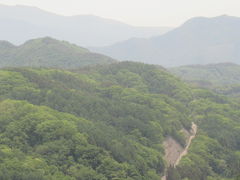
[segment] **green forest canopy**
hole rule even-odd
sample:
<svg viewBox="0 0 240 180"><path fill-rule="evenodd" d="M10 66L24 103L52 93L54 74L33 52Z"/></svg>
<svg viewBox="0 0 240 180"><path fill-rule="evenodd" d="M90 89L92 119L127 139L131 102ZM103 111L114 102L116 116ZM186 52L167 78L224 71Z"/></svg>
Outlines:
<svg viewBox="0 0 240 180"><path fill-rule="evenodd" d="M216 94L208 90L190 88L187 84L170 74L164 68L138 63L122 62L109 65L84 68L74 71L40 68L5 68L0 71L0 119L1 123L0 134L0 179L37 180L41 179L118 180L125 179L132 180L159 180L165 169L163 141L167 136L171 136L184 146L185 140L181 132L182 128L190 129L192 121L198 124L199 128L198 134L190 148L189 154L183 158L178 167L174 171L174 180L181 179L197 180L230 179L235 177L239 174L240 164L240 105L227 97Z"/></svg>

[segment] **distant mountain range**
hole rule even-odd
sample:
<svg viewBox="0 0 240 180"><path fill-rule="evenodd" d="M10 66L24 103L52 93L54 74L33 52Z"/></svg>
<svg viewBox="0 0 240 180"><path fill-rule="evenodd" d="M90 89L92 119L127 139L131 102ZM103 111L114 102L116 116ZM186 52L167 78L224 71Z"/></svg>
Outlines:
<svg viewBox="0 0 240 180"><path fill-rule="evenodd" d="M117 42L126 40L130 38L137 37L143 37L147 38L153 36L159 35L165 33L172 28L166 27L137 27L122 23L114 20L102 18L95 16L91 15L67 16L62 16L47 12L42 10L38 8L26 6L12 6L0 5L0 28L1 26L0 40L6 40L18 45L30 39L48 36L55 38L72 42L85 47L90 46L104 46L112 44Z"/></svg>
<svg viewBox="0 0 240 180"><path fill-rule="evenodd" d="M68 69L71 68L76 68L90 65L101 64L108 64L116 61L106 56L99 54L90 52L86 49L73 44L71 44L65 41L60 41L47 37L38 39L30 40L23 44L19 46L15 46L10 43L6 41L0 41L0 68L5 67L43 67L64 68Z"/></svg>
<svg viewBox="0 0 240 180"><path fill-rule="evenodd" d="M91 49L121 60L127 60L140 61L148 63L157 64L170 67L175 66L194 64L203 64L227 62L240 63L240 18L228 16L227 15L211 18L200 17L194 18L188 21L181 26L163 35L147 39L143 39L135 38L109 46L98 48Z"/></svg>

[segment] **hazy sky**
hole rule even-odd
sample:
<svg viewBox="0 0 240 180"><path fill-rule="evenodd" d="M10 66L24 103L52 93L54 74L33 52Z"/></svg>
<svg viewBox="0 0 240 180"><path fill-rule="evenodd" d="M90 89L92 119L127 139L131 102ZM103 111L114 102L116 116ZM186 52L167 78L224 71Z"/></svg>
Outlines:
<svg viewBox="0 0 240 180"><path fill-rule="evenodd" d="M226 14L236 16L240 16L240 0L0 0L0 4L16 5L15 4L36 6L42 9L64 15L70 15L91 14L103 17L119 20L125 22L129 24L143 26L177 26L192 17L199 16L205 16L209 17L221 15Z"/></svg>

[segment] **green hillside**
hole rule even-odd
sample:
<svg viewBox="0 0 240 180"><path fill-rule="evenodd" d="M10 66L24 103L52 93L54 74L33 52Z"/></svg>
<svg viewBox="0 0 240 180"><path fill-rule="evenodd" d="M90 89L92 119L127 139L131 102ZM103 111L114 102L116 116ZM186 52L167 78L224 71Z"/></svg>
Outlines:
<svg viewBox="0 0 240 180"><path fill-rule="evenodd" d="M164 153L163 142L165 138L171 136L183 146L185 145L185 139L181 129L190 129L193 120L199 127L199 131L190 148L189 154L183 158L178 167L172 170L174 177L169 176L168 179L174 178L174 180L182 179L197 180L207 179L212 180L218 179L233 178L238 175L240 167L240 140L240 106L226 97L218 95L206 90L190 89L189 86L170 74L164 68L138 63L122 62L109 65L83 68L74 71L40 68L5 68L0 71L0 121L1 125L0 132L0 179L40 180L51 179L92 180L159 180L164 173L166 165L163 157Z"/></svg>
<svg viewBox="0 0 240 180"><path fill-rule="evenodd" d="M106 64L114 62L114 60L106 56L91 52L86 49L69 43L64 41L60 41L50 38L43 38L31 40L20 46L15 46L5 41L0 41L0 67L44 67L65 68L69 69L72 68L76 68L91 65L102 64Z"/></svg>
<svg viewBox="0 0 240 180"><path fill-rule="evenodd" d="M200 65L185 66L173 68L168 69L176 75L180 77L184 80L197 82L201 83L202 82L209 85L213 86L222 85L227 85L240 84L240 66L236 64L227 63L224 63L220 64Z"/></svg>
<svg viewBox="0 0 240 180"><path fill-rule="evenodd" d="M240 66L236 64L228 63L221 63L221 64L199 65L185 66L173 68L171 68L168 70L183 80L188 82L199 87L207 88L219 93L227 95L238 96L240 95Z"/></svg>

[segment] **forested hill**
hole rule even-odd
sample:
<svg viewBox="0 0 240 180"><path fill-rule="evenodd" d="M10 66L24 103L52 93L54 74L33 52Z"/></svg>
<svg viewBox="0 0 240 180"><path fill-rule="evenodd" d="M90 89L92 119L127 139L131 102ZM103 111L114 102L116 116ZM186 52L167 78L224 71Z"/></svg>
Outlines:
<svg viewBox="0 0 240 180"><path fill-rule="evenodd" d="M65 68L65 69L72 68L76 68L90 65L103 64L107 64L116 61L106 56L99 54L90 52L86 49L70 43L64 41L60 41L47 37L38 39L30 40L23 44L19 46L15 46L5 41L0 41L0 67L44 67Z"/></svg>
<svg viewBox="0 0 240 180"><path fill-rule="evenodd" d="M222 63L218 64L200 65L185 66L170 68L168 70L183 80L188 82L196 86L210 89L215 91L215 92L227 95L235 96L239 96L240 94L240 66L236 64L230 63Z"/></svg>
<svg viewBox="0 0 240 180"><path fill-rule="evenodd" d="M184 80L188 81L192 81L207 82L210 84L217 86L218 85L227 85L240 84L240 66L236 64L230 63L222 63L218 64L200 65L184 66L172 68L169 68L170 71Z"/></svg>
<svg viewBox="0 0 240 180"><path fill-rule="evenodd" d="M84 68L73 71L38 68L5 68L0 71L0 121L1 125L0 132L0 179L41 180L49 179L76 180L151 180L159 180L164 173L166 166L164 158L163 140L170 135L184 147L185 139L181 129L190 129L193 120L199 127L198 133L192 144L188 155L184 157L176 169L169 169L171 175L168 179L180 180L186 178L190 180L215 179L230 179L238 175L240 158L240 130L240 106L226 97L217 95L207 90L191 89L177 78L170 74L163 68L139 63L124 62L108 65Z"/></svg>

